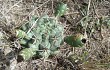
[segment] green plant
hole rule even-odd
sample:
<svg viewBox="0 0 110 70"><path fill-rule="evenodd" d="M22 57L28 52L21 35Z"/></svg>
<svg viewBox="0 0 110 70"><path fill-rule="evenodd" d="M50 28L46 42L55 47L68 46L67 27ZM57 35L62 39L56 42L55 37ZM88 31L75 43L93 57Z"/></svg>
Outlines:
<svg viewBox="0 0 110 70"><path fill-rule="evenodd" d="M52 18L47 15L44 15L40 17L37 17L33 16L29 23L27 23L24 25L22 25L21 29L17 29L16 32L17 37L19 38L19 42L22 46L24 49L20 51L20 52L19 56L20 55L22 56L24 60L28 60L29 59L35 55L39 57L47 58L51 55L52 55L56 54L60 52L58 49L62 43L63 41L70 45L74 47L79 47L83 46L84 42L85 44L85 39L83 39L83 35L79 34L74 36L68 36L64 38L63 34L64 32L64 27L60 24L62 23L57 20L57 17L59 17L63 15L64 15L64 14L67 9L67 5L63 3L60 3L58 6L57 10L56 8L55 16L56 17Z"/></svg>
<svg viewBox="0 0 110 70"><path fill-rule="evenodd" d="M76 35L67 36L64 38L64 42L65 42L73 47L82 47L86 42L86 37L84 35L80 34L74 34Z"/></svg>
<svg viewBox="0 0 110 70"><path fill-rule="evenodd" d="M54 51L55 51L59 50L56 48L60 47L60 45L63 39L63 34L64 30L62 24L61 26L60 22L57 21L53 18L51 18L47 15L45 15L37 19L33 20L32 19L31 22L25 25L21 28L23 30L17 30L17 35L18 37L22 37L20 41L20 45L21 43L25 48L27 50L22 50L20 54L21 56L22 54L23 58L27 60L32 56L25 56L30 54L33 55L36 53L29 53L26 51L28 51L32 52L32 50L30 51L30 48L34 49L32 48L36 49L36 52L40 54L39 55L43 57L48 58L48 56L54 53ZM31 28L34 24L35 28L34 26L31 30ZM33 21L33 25L32 22L32 21ZM27 57L27 59L25 58ZM26 48L27 47L29 48ZM27 52L27 55L26 53Z"/></svg>
<svg viewBox="0 0 110 70"><path fill-rule="evenodd" d="M58 16L62 16L66 10L66 4L62 3L61 3L60 7L59 5L56 11L58 11L56 15L58 15L57 17L53 18L49 17L48 15L44 15L39 18L37 17L32 17L32 18L29 23L27 23L24 25L22 25L21 29L16 30L16 34L19 39L20 37L19 43L20 41L20 43L24 48L25 49L21 50L19 55L21 55L25 61L26 60L27 60L34 56L34 55L39 56L46 58L47 58L51 55L55 54L59 52L58 49L59 48L64 36L63 35L64 29L62 25L60 23L62 22L60 22L56 19Z"/></svg>
<svg viewBox="0 0 110 70"><path fill-rule="evenodd" d="M56 18L58 15L58 17L64 15L66 11L68 8L67 9L67 4L65 4L61 2L62 3L59 3L56 9L55 14Z"/></svg>
<svg viewBox="0 0 110 70"><path fill-rule="evenodd" d="M104 25L108 27L110 26L110 17L100 17L102 18L98 18L96 23L95 23L97 27L102 26L100 25Z"/></svg>

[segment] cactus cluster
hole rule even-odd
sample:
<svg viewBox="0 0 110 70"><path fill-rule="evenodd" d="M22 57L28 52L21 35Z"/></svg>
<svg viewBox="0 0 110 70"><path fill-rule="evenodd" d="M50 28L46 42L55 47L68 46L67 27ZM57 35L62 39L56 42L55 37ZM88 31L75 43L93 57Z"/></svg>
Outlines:
<svg viewBox="0 0 110 70"><path fill-rule="evenodd" d="M28 50L27 48L32 51L33 49L34 48L39 55L43 57L48 58L49 55L54 54L54 52L55 52L59 49L57 48L61 46L60 45L63 39L63 35L64 29L62 25L54 18L50 18L48 15L45 15L39 18L33 17L31 21L31 22L28 23L22 26L21 30L17 30L17 35L18 37L22 37L20 40L20 44L24 47L26 48L23 50L21 51L20 55L21 55L25 58L26 55L28 55L29 53L26 54L26 51L25 54L23 51L26 49ZM32 57L35 53L32 53L34 54L31 54ZM30 49L31 47L32 49L32 50Z"/></svg>
<svg viewBox="0 0 110 70"><path fill-rule="evenodd" d="M27 24L22 25L21 29L17 29L16 32L16 36L18 37L20 45L21 44L23 48L24 49L20 51L19 55L23 57L24 60L28 60L29 59L35 55L39 57L47 58L51 55L59 53L58 47L59 48L63 41L72 46L73 47L82 47L83 45L86 41L81 34L70 36L68 36L64 38L63 34L64 32L64 27L60 24L62 23L57 20L60 16L64 15L64 14L67 9L67 5L63 3L59 3L57 8L56 9L55 16L54 18L52 17L47 16L49 15L45 15L38 17L31 17L33 18L29 21L31 22L25 23Z"/></svg>
<svg viewBox="0 0 110 70"><path fill-rule="evenodd" d="M56 10L55 15L55 16L56 17L52 18L47 15L44 15L38 18L39 17L34 17L29 21L31 22L24 24L26 25L22 25L21 29L16 30L16 34L19 39L21 40L19 40L20 44L25 48L22 50L21 50L19 55L20 55L25 59L23 60L27 60L29 59L36 54L38 56L45 57L43 58L48 58L50 55L55 54L59 52L58 49L59 48L61 43L62 43L63 38L63 34L64 30L63 26L60 23L62 22L58 22L57 17L59 17L63 15L64 15L64 14L67 9L67 4L61 3L59 3Z"/></svg>

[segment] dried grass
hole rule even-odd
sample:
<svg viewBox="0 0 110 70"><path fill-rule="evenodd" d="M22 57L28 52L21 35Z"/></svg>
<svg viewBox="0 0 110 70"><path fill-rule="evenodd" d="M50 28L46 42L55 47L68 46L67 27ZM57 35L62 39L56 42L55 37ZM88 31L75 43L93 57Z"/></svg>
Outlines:
<svg viewBox="0 0 110 70"><path fill-rule="evenodd" d="M12 42L8 39L11 37L15 34L15 29L21 26L27 22L31 19L33 15L40 16L46 13L50 15L49 16L53 17L54 10L56 5L58 1L62 1L68 4L69 9L67 15L66 13L65 18L60 18L61 21L64 22L65 30L65 35L71 35L79 32L84 34L85 30L78 27L79 22L83 17L81 13L78 9L81 7L83 2L89 4L89 6L87 10L88 13L86 14L92 17L92 21L89 21L87 25L88 28L93 29L94 26L96 21L94 21L98 19L101 17L109 17L110 13L110 3L109 1L101 0L93 0L95 1L89 0L82 0L84 1L79 0L75 1L77 0L40 0L0 0L0 51L6 49L6 47L10 48L13 46L19 46L18 43L16 45L16 41ZM60 59L62 58L62 63L66 63L68 61L72 62L74 66L76 60L80 61L80 63L76 62L77 67L82 68L79 70L109 70L110 66L110 26L108 29L106 26L102 26L101 29L101 31L96 30L93 32L87 32L88 40L88 41L84 47L82 48L76 48L74 58L75 59L71 60L71 61L67 59L69 54L66 54L67 55L65 59L65 53L65 52L69 51L71 52L70 48L68 51L68 48L70 46L65 44L62 46L66 47L66 51L64 51L59 55L55 57L62 56ZM36 60L31 60L29 66L27 63L29 62L22 62L15 65L18 65L16 68L19 70L33 70L38 67L36 66L38 65L40 70L42 70L42 68L47 69L45 68L46 66L48 70L51 66L52 67L55 69L56 66L58 68L55 70L60 70L67 69L63 65L59 66L57 66L57 60L55 63L54 61L58 59L52 59L54 60L50 60L43 62L45 60L43 60L39 62ZM1 60L0 62L0 66L1 70L3 70L3 67L7 68L8 66L5 62ZM12 59L7 58L7 54L0 57L5 57L7 62L9 59L9 63ZM35 66L31 65L34 63L32 62L39 63L40 63ZM30 66L35 67L32 69L26 69L30 67ZM71 70L71 67L69 68L68 66L68 70ZM86 52L88 54L83 54ZM12 58L15 59L16 59L16 57ZM10 50L13 51L13 50L14 49ZM10 63L9 67L11 65ZM77 68L76 68L77 70L79 69ZM53 62L53 67L52 65ZM24 64L24 69L23 66ZM21 66L18 68L17 67ZM4 51L3 53L5 53ZM71 66L71 62L70 65ZM22 64L20 65L18 64ZM77 29L78 28L80 29ZM3 66L4 65L6 66Z"/></svg>

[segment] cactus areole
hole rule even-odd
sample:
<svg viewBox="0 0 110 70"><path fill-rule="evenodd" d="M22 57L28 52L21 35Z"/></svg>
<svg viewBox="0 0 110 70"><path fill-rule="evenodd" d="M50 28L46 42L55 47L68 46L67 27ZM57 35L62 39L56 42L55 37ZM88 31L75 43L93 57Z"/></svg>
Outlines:
<svg viewBox="0 0 110 70"><path fill-rule="evenodd" d="M75 34L77 35L68 36L64 38L64 42L65 42L73 47L82 47L86 42L86 40L82 34Z"/></svg>

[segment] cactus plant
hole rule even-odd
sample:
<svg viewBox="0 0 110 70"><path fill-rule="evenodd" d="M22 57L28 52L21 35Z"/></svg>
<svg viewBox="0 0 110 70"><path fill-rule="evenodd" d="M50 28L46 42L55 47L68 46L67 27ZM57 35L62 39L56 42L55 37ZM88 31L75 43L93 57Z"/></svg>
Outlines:
<svg viewBox="0 0 110 70"><path fill-rule="evenodd" d="M32 18L31 22L25 25L22 26L24 27L20 28L22 29L17 31L17 35L18 37L22 37L22 39L20 39L20 43L23 44L21 45L25 47L25 49L23 49L20 53L21 57L22 55L24 59L27 60L31 57L33 57L28 55L34 55L35 53L34 54L30 53L29 54L29 50L31 52L34 50L32 50L29 48L36 49L36 50L33 51L37 51L38 51L37 53L41 56L47 58L48 58L50 54L54 54L55 51L59 51L56 49L61 46L60 45L63 39L63 35L64 29L62 25L61 26L60 22L57 21L53 18L51 18L47 15L45 15L37 19L35 19L33 20ZM28 34L27 32L29 31L29 28L31 28L33 24L35 25L31 30ZM43 51L39 51L40 50L44 50ZM27 46L28 48L26 48Z"/></svg>
<svg viewBox="0 0 110 70"><path fill-rule="evenodd" d="M62 22L59 22L56 18L60 16L64 15L64 14L67 9L67 5L63 3L60 3L56 9L55 16L55 18L52 18L47 15L44 15L39 18L37 17L33 17L31 21L28 23L22 26L21 29L16 31L17 33L17 37L21 38L20 39L20 44L24 47L23 51L22 49L19 55L20 55L25 59L23 60L27 60L29 59L36 54L37 56L41 56L42 57L47 58L51 55L53 55L59 53L58 49L63 41L63 38L64 39L64 43L65 42L70 45L74 47L82 47L86 42L86 40L82 34L78 34L70 36L68 36L64 38L65 37L63 35L64 29L62 25L60 23Z"/></svg>
<svg viewBox="0 0 110 70"><path fill-rule="evenodd" d="M68 8L67 9L67 4L65 4L61 2L60 2L57 7L55 12L55 16L61 16L65 14L65 13Z"/></svg>
<svg viewBox="0 0 110 70"><path fill-rule="evenodd" d="M20 43L23 47L24 46L25 49L22 50L19 55L20 55L25 59L23 60L28 60L30 58L34 55L35 55L35 51L41 56L47 58L49 57L49 55L55 54L59 52L58 49L59 46L60 48L60 45L63 39L63 35L64 29L62 25L61 26L60 22L57 21L56 17L60 17L60 16L64 15L65 11L66 13L67 8L67 4L61 3L59 3L56 9L55 16L55 18L51 18L47 15L41 16L40 18L36 17L33 17L31 21L30 22L26 24L21 27L21 30L17 30L16 33L17 31L17 37L21 38L20 39ZM34 49L36 50L33 50Z"/></svg>
<svg viewBox="0 0 110 70"><path fill-rule="evenodd" d="M64 38L64 42L65 42L73 47L82 47L86 42L86 37L85 39L84 35L80 34L76 34L71 36L67 36Z"/></svg>
<svg viewBox="0 0 110 70"><path fill-rule="evenodd" d="M22 56L24 60L28 60L29 59L36 54L36 49L32 48L26 48L20 51L20 55Z"/></svg>

